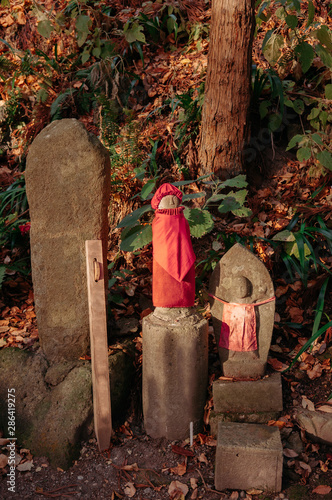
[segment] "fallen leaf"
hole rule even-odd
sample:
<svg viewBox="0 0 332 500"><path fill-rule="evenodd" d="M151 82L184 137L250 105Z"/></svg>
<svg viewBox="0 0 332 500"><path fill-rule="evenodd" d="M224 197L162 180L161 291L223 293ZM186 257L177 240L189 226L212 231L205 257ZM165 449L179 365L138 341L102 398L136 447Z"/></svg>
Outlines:
<svg viewBox="0 0 332 500"><path fill-rule="evenodd" d="M195 489L195 491L194 489L190 498L190 500L197 500L198 494L198 489Z"/></svg>
<svg viewBox="0 0 332 500"><path fill-rule="evenodd" d="M177 467L170 468L171 472L172 472L177 475L181 476L185 474L186 472L186 464L184 461L181 465L181 463L176 466Z"/></svg>
<svg viewBox="0 0 332 500"><path fill-rule="evenodd" d="M289 312L291 319L294 323L302 323L303 321L303 310L297 307L291 307L289 310Z"/></svg>
<svg viewBox="0 0 332 500"><path fill-rule="evenodd" d="M321 461L319 461L320 465L320 470L321 468L322 472L326 473L327 472L329 467L328 468L328 464L329 460L328 459L325 463Z"/></svg>
<svg viewBox="0 0 332 500"><path fill-rule="evenodd" d="M299 464L301 468L309 472L310 474L312 471L312 470L309 464L304 463L306 462L299 461Z"/></svg>
<svg viewBox="0 0 332 500"><path fill-rule="evenodd" d="M27 461L21 464L20 464L16 467L17 469L18 470L22 472L26 471L30 471L34 465L33 466L33 461Z"/></svg>
<svg viewBox="0 0 332 500"><path fill-rule="evenodd" d="M250 495L260 495L263 491L264 490L251 489L249 490L247 490L246 493L248 493Z"/></svg>
<svg viewBox="0 0 332 500"><path fill-rule="evenodd" d="M184 500L189 490L188 486L178 481L172 481L169 486L168 491L171 500Z"/></svg>
<svg viewBox="0 0 332 500"><path fill-rule="evenodd" d="M208 460L205 454L203 453L201 453L198 458L198 459L200 462L208 464Z"/></svg>
<svg viewBox="0 0 332 500"><path fill-rule="evenodd" d="M328 405L323 405L317 408L317 410L324 412L331 413L332 413L332 405L326 404Z"/></svg>
<svg viewBox="0 0 332 500"><path fill-rule="evenodd" d="M297 457L298 455L298 453L294 452L296 451L288 448L284 448L283 453L286 457L290 458Z"/></svg>
<svg viewBox="0 0 332 500"><path fill-rule="evenodd" d="M307 370L307 374L311 380L313 380L320 377L322 374L322 366L319 364L321 363L317 363L311 370Z"/></svg>
<svg viewBox="0 0 332 500"><path fill-rule="evenodd" d="M268 359L268 363L272 366L275 371L282 371L287 368L288 368L288 365L285 364L278 360L279 359L269 357Z"/></svg>
<svg viewBox="0 0 332 500"><path fill-rule="evenodd" d="M324 495L325 495L331 492L332 487L325 485L320 485L316 487L312 492L313 493Z"/></svg>
<svg viewBox="0 0 332 500"><path fill-rule="evenodd" d="M188 456L190 457L194 456L194 452L192 450L188 450L182 447L176 445L172 445L172 451L177 454L179 455Z"/></svg>
<svg viewBox="0 0 332 500"><path fill-rule="evenodd" d="M0 446L4 446L8 444L9 444L10 440L6 438L0 438Z"/></svg>
<svg viewBox="0 0 332 500"><path fill-rule="evenodd" d="M138 471L139 469L137 465L137 463L136 463L129 465L125 465L121 467L122 470L131 471Z"/></svg>
<svg viewBox="0 0 332 500"><path fill-rule="evenodd" d="M131 498L135 495L136 491L136 489L133 483L129 482L124 485L124 491L125 495Z"/></svg>
<svg viewBox="0 0 332 500"><path fill-rule="evenodd" d="M190 478L190 482L191 486L192 489L196 489L198 486L198 482L197 478L192 478L194 477Z"/></svg>
<svg viewBox="0 0 332 500"><path fill-rule="evenodd" d="M302 396L302 406L305 410L306 408L310 411L315 411L314 403L305 396Z"/></svg>
<svg viewBox="0 0 332 500"><path fill-rule="evenodd" d="M233 491L229 498L229 500L238 500L239 496L238 492L237 491Z"/></svg>

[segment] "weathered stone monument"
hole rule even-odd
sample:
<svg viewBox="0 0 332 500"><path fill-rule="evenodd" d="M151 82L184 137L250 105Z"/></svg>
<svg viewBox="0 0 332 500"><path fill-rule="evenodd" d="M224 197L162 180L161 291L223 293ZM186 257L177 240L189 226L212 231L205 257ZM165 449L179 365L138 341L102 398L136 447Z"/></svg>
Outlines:
<svg viewBox="0 0 332 500"><path fill-rule="evenodd" d="M269 420L278 418L279 413L282 409L282 391L280 374L276 373L269 376L265 374L268 353L270 347L274 323L275 301L273 283L265 266L249 251L237 243L222 258L212 274L210 282L211 311L215 336L218 347L224 378L217 380L213 383L214 410L210 416L211 433L218 436L216 457L215 484L217 489L245 489L254 488L273 491L280 491L282 474L282 447L278 428L266 426Z"/></svg>
<svg viewBox="0 0 332 500"><path fill-rule="evenodd" d="M152 437L165 437L173 441L190 437L190 424L195 434L202 427L208 377L208 322L197 314L193 308L195 296L195 273L194 266L195 258L190 239L189 226L183 214L183 207L179 207L182 197L182 192L170 184L163 184L157 191L152 200L152 207L157 211L153 223L153 302L156 307L155 311L143 319L143 410L145 431Z"/></svg>
<svg viewBox="0 0 332 500"><path fill-rule="evenodd" d="M102 240L104 253L104 269L108 269L106 260L108 225L107 220L110 190L110 161L107 151L95 136L88 133L82 123L74 119L65 119L52 122L35 139L29 150L25 175L31 220L31 252L32 272L37 320L41 346L47 359L52 363L64 360L75 360L85 353L89 344L89 324L85 253L85 240Z"/></svg>
<svg viewBox="0 0 332 500"><path fill-rule="evenodd" d="M97 342L91 352L96 365L91 378L91 363L78 360L86 353L89 345L89 303L91 312L105 311L106 304L107 263L106 259L108 228L108 211L110 191L110 162L108 153L97 138L87 132L82 123L74 119L64 119L50 124L36 137L29 151L25 176L31 219L31 258L37 321L41 347L36 354L12 349L3 350L0 354L0 408L5 398L9 379L16 392L16 435L22 444L40 456L48 456L53 464L62 467L69 466L79 450L80 441L92 429L91 422L93 413L91 391L91 379L97 382L106 395L99 407L102 411L107 406L110 415L110 404L105 375L111 370L117 372L111 378L112 404L114 413L118 413L117 403L123 406L123 395L117 392L130 372L123 359L108 358L106 338L104 344ZM98 240L98 258L87 259L91 268L90 293L90 303L88 298L85 240ZM104 413L100 412L98 419L100 433L96 428L97 437L102 448L108 447L112 423L106 421ZM93 287L98 287L98 300L91 300L94 291ZM94 276L94 260L101 274ZM100 375L102 349L104 372ZM106 323L103 330L106 337Z"/></svg>

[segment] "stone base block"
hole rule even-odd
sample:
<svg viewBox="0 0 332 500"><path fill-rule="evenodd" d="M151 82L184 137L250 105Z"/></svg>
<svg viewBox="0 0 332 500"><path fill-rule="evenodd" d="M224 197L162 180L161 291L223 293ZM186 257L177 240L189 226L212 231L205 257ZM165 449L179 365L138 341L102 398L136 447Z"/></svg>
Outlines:
<svg viewBox="0 0 332 500"><path fill-rule="evenodd" d="M215 478L215 486L217 490L232 489L242 490L255 489L260 489L266 491L277 492L281 491L282 483L282 475L283 453L279 429L276 427L270 427L265 425L253 424L227 423L219 423L216 455Z"/></svg>
<svg viewBox="0 0 332 500"><path fill-rule="evenodd" d="M208 379L208 322L190 308L156 308L155 312L144 318L143 323L143 409L145 430L152 438L164 437L170 440L179 440L189 438L190 424L193 421L194 433L201 432Z"/></svg>
<svg viewBox="0 0 332 500"><path fill-rule="evenodd" d="M253 413L272 412L277 412L282 411L283 407L282 398L282 390L281 377L280 373L275 373L260 380L250 381L234 381L216 380L213 384L213 391L214 409L216 413L223 412Z"/></svg>
<svg viewBox="0 0 332 500"><path fill-rule="evenodd" d="M219 422L231 422L259 424L267 424L271 420L276 420L279 418L280 412L259 412L251 413L231 412L219 413L212 410L209 417L210 431L210 435L217 436Z"/></svg>

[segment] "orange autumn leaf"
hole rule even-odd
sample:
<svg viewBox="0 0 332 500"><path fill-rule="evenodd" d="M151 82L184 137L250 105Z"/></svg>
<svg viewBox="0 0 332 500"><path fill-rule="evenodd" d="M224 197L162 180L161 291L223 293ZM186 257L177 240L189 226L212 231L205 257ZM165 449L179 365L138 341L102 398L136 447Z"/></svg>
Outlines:
<svg viewBox="0 0 332 500"><path fill-rule="evenodd" d="M177 466L170 469L172 473L176 474L177 475L181 476L185 474L187 469L185 461L183 463L179 463Z"/></svg>
<svg viewBox="0 0 332 500"><path fill-rule="evenodd" d="M311 492L314 493L322 495L325 495L331 492L332 488L330 486L324 485L319 485Z"/></svg>

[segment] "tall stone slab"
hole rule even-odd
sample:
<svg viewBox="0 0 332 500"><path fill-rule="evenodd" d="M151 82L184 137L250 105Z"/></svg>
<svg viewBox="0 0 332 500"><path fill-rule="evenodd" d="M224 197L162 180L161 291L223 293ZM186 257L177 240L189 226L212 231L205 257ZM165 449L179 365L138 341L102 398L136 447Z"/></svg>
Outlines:
<svg viewBox="0 0 332 500"><path fill-rule="evenodd" d="M110 193L110 162L108 152L94 135L88 133L83 124L75 119L64 119L51 123L37 136L30 148L27 160L26 177L26 186L31 218L31 260L37 320L41 346L47 358L51 363L59 361L76 359L86 352L89 342L89 323L85 255L85 241L99 239L103 242L104 269L107 269L106 260L108 225L107 219Z"/></svg>
<svg viewBox="0 0 332 500"><path fill-rule="evenodd" d="M211 276L209 290L211 296L211 311L216 342L219 343L225 303L253 304L256 324L257 349L250 351L236 351L219 346L219 353L224 375L237 378L260 377L264 375L273 331L275 306L274 293L273 283L268 271L262 262L253 254L240 244L235 244L221 259L214 270Z"/></svg>

